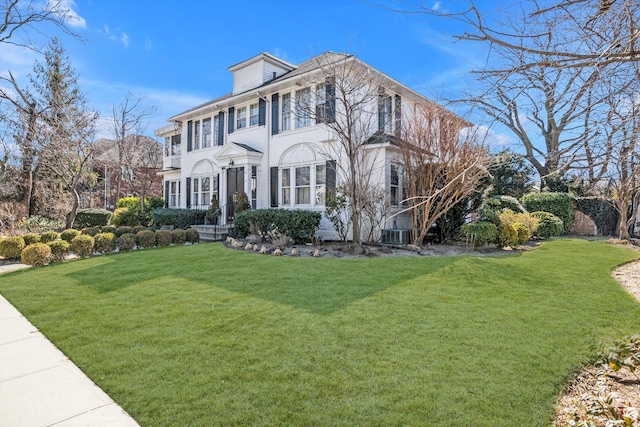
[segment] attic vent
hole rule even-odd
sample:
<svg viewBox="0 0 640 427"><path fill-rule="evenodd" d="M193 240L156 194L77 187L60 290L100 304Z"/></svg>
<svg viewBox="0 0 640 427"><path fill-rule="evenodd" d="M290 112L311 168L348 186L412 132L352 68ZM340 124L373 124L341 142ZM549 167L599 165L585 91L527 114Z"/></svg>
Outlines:
<svg viewBox="0 0 640 427"><path fill-rule="evenodd" d="M402 229L382 229L382 243L387 244L398 244L396 245L408 244L410 239L410 230Z"/></svg>

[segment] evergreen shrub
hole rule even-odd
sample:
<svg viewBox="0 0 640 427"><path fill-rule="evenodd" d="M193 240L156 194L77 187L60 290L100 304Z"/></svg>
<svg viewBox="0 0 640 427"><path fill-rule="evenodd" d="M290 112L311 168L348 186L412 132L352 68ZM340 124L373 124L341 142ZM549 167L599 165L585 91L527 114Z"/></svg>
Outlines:
<svg viewBox="0 0 640 427"><path fill-rule="evenodd" d="M144 229L136 233L136 243L139 248L150 248L154 247L156 243L155 233L152 231Z"/></svg>
<svg viewBox="0 0 640 427"><path fill-rule="evenodd" d="M155 233L157 246L169 246L172 242L172 236L171 231L167 230L157 230Z"/></svg>
<svg viewBox="0 0 640 427"><path fill-rule="evenodd" d="M497 226L494 223L486 221L480 221L480 222L463 225L460 230L462 236L464 237L476 247L483 246L496 241L498 234Z"/></svg>
<svg viewBox="0 0 640 427"><path fill-rule="evenodd" d="M38 243L41 241L41 237L39 234L35 233L27 233L22 236L24 240L26 246L36 243Z"/></svg>
<svg viewBox="0 0 640 427"><path fill-rule="evenodd" d="M72 229L68 229L63 231L60 235L60 238L70 243L78 236L82 233L78 230Z"/></svg>
<svg viewBox="0 0 640 427"><path fill-rule="evenodd" d="M41 266L45 265L49 263L51 259L51 250L49 246L45 243L34 243L25 247L21 252L21 262L28 265L35 266Z"/></svg>
<svg viewBox="0 0 640 427"><path fill-rule="evenodd" d="M187 242L194 243L198 243L200 240L199 232L195 229L194 228L190 228L185 231L185 237Z"/></svg>
<svg viewBox="0 0 640 427"><path fill-rule="evenodd" d="M263 237L276 230L281 234L291 237L295 243L303 243L312 241L315 234L320 225L321 213L313 211L301 210L273 209L257 209L255 210L245 210L235 216L234 221L234 226L239 237L244 237L252 232L252 228L257 228Z"/></svg>
<svg viewBox="0 0 640 427"><path fill-rule="evenodd" d="M186 234L185 230L178 228L175 229L171 231L172 241L172 242L177 245L181 245L185 243L186 239Z"/></svg>
<svg viewBox="0 0 640 427"><path fill-rule="evenodd" d="M523 196L521 200L525 208L530 212L542 211L552 213L563 221L563 232L567 232L572 226L574 219L574 199L568 193L546 192L539 193L530 193Z"/></svg>
<svg viewBox="0 0 640 427"><path fill-rule="evenodd" d="M26 247L23 237L19 236L11 236L0 240L0 256L9 259L20 259L22 250Z"/></svg>
<svg viewBox="0 0 640 427"><path fill-rule="evenodd" d="M82 258L86 258L91 256L93 252L94 246L94 237L86 234L80 234L72 240L70 246L70 250Z"/></svg>
<svg viewBox="0 0 640 427"><path fill-rule="evenodd" d="M537 212L533 212L529 215L539 220L539 224L534 234L535 236L543 238L549 238L558 236L562 234L563 230L563 224L561 219L554 215L548 212L539 211Z"/></svg>
<svg viewBox="0 0 640 427"><path fill-rule="evenodd" d="M114 233L99 233L94 236L94 247L95 251L103 254L110 253L114 251L116 247L116 239Z"/></svg>
<svg viewBox="0 0 640 427"><path fill-rule="evenodd" d="M130 233L126 233L121 235L117 239L117 245L120 252L125 252L133 250L136 244L136 235Z"/></svg>
<svg viewBox="0 0 640 427"><path fill-rule="evenodd" d="M104 226L108 225L110 220L112 216L112 212L104 209L89 208L91 209L78 209L76 215L74 222L74 228L80 229L88 227L97 227Z"/></svg>
<svg viewBox="0 0 640 427"><path fill-rule="evenodd" d="M40 241L43 243L48 243L54 241L58 239L59 235L57 232L53 231L46 231L48 232L43 232L40 236Z"/></svg>
<svg viewBox="0 0 640 427"><path fill-rule="evenodd" d="M50 248L52 261L64 261L69 254L70 246L69 242L62 240L55 240L47 243Z"/></svg>

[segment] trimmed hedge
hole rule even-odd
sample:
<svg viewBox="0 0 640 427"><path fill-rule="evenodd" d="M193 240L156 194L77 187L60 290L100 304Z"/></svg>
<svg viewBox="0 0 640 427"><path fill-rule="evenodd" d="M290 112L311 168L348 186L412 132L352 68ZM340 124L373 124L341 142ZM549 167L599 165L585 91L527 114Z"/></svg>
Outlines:
<svg viewBox="0 0 640 427"><path fill-rule="evenodd" d="M234 219L234 225L238 236L244 237L251 233L252 227L256 227L262 235L266 234L277 229L277 231L292 238L295 243L303 243L311 241L320 225L321 213L312 211L302 210L272 209L257 209L255 210L246 210L237 214Z"/></svg>
<svg viewBox="0 0 640 427"><path fill-rule="evenodd" d="M172 243L176 244L177 245L181 245L185 243L186 239L186 234L185 230L178 228L175 229L171 231Z"/></svg>
<svg viewBox="0 0 640 427"><path fill-rule="evenodd" d="M198 243L200 240L199 232L196 229L190 228L186 230L186 241L192 243Z"/></svg>
<svg viewBox="0 0 640 427"><path fill-rule="evenodd" d="M565 193L542 192L540 193L531 193L527 194L522 197L522 202L525 208L530 212L542 211L552 213L563 221L563 232L567 232L572 226L574 219L574 199L569 194Z"/></svg>
<svg viewBox="0 0 640 427"><path fill-rule="evenodd" d="M151 248L155 246L156 242L155 232L148 230L143 230L138 232L135 236L136 236L136 243L139 248Z"/></svg>
<svg viewBox="0 0 640 427"><path fill-rule="evenodd" d="M40 235L36 233L27 233L22 236L24 240L26 246L28 246L35 243L40 243L41 239Z"/></svg>
<svg viewBox="0 0 640 427"><path fill-rule="evenodd" d="M61 239L70 243L78 236L82 233L78 230L72 229L68 229L61 232L60 237Z"/></svg>
<svg viewBox="0 0 640 427"><path fill-rule="evenodd" d="M185 229L192 225L203 224L205 223L206 210L179 209L162 208L153 210L153 223L155 227L170 226Z"/></svg>
<svg viewBox="0 0 640 427"><path fill-rule="evenodd" d="M125 233L118 237L117 242L118 248L120 252L125 252L133 250L136 244L136 236L131 233Z"/></svg>
<svg viewBox="0 0 640 427"><path fill-rule="evenodd" d="M133 228L129 226L118 226L115 233L117 237L119 237L125 234L132 234L133 232Z"/></svg>
<svg viewBox="0 0 640 427"><path fill-rule="evenodd" d="M48 243L49 248L50 246L52 261L64 261L69 254L70 246L69 242L62 240L57 240Z"/></svg>
<svg viewBox="0 0 640 427"><path fill-rule="evenodd" d="M45 243L34 243L25 247L21 252L21 262L28 265L35 266L42 266L47 264L50 262L52 253L50 247Z"/></svg>
<svg viewBox="0 0 640 427"><path fill-rule="evenodd" d="M81 229L81 233L84 234L89 235L93 237L100 233L101 231L100 227L96 226L92 226L90 227L86 227Z"/></svg>
<svg viewBox="0 0 640 427"><path fill-rule="evenodd" d="M172 236L171 231L167 230L157 230L155 233L157 246L169 246L172 242Z"/></svg>
<svg viewBox="0 0 640 427"><path fill-rule="evenodd" d="M564 227L561 219L554 215L548 212L539 211L530 213L531 216L538 219L539 223L534 235L538 237L545 238L549 238L558 236L562 234Z"/></svg>
<svg viewBox="0 0 640 427"><path fill-rule="evenodd" d="M23 237L19 236L10 236L0 240L0 256L9 259L20 259L22 250L26 247Z"/></svg>
<svg viewBox="0 0 640 427"><path fill-rule="evenodd" d="M599 234L605 236L612 236L618 234L618 230L619 214L612 202L604 198L590 197L581 197L576 199L576 209L588 216L596 225Z"/></svg>
<svg viewBox="0 0 640 427"><path fill-rule="evenodd" d="M498 229L494 223L486 221L482 221L475 223L463 225L460 230L462 236L466 238L469 242L473 243L475 247L479 247L491 243L495 242L498 236Z"/></svg>
<svg viewBox="0 0 640 427"><path fill-rule="evenodd" d="M74 228L80 229L88 227L97 227L104 226L108 225L110 220L112 216L112 212L104 209L97 209L78 209L76 215L74 222Z"/></svg>
<svg viewBox="0 0 640 427"><path fill-rule="evenodd" d="M84 234L80 234L72 240L70 246L70 250L75 253L82 258L86 258L92 255L94 246L94 239L92 236Z"/></svg>
<svg viewBox="0 0 640 427"><path fill-rule="evenodd" d="M57 232L53 231L46 231L48 232L43 232L40 236L40 241L43 243L47 243L52 242L58 239L59 235Z"/></svg>
<svg viewBox="0 0 640 427"><path fill-rule="evenodd" d="M94 247L95 251L101 253L105 254L110 253L114 251L116 247L116 241L114 233L99 233L94 236Z"/></svg>

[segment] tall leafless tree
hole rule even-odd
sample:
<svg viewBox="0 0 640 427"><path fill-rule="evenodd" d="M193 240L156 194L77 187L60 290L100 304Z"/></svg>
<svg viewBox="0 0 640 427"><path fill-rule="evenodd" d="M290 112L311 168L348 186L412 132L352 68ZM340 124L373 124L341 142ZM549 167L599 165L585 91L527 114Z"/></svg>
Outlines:
<svg viewBox="0 0 640 427"><path fill-rule="evenodd" d="M457 204L471 196L487 173L492 158L478 141L473 132L460 132L470 124L439 107L431 105L421 105L405 125L400 162L404 180L403 185L405 193L404 203L407 207L397 214L409 211L412 221L412 243L420 246L435 223Z"/></svg>

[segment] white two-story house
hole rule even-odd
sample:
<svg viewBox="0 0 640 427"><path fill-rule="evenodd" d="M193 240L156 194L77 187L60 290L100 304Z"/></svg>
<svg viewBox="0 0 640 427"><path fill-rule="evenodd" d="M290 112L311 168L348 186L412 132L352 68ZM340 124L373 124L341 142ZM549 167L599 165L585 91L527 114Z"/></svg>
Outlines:
<svg viewBox="0 0 640 427"><path fill-rule="evenodd" d="M268 53L262 53L228 68L233 74L233 87L231 92L169 118L170 124L156 131L156 135L163 138L165 146L162 175L166 208L207 209L215 196L222 213L220 220L223 224L232 222L238 197L243 191L247 195L252 208L271 208L304 209L324 212L327 192L341 184L341 170L347 170L348 156L339 142L341 138L330 123L345 116L344 105L341 101L346 85L339 85L337 79L346 79L345 74L336 77L331 74L332 66L357 74L360 82L368 76L375 80L375 97L360 96L366 104L351 111L364 116L356 119L362 141L367 147L366 159L358 164L367 164L366 178L388 193L389 214L401 210L402 190L401 179L396 162L397 146L404 120L409 119L415 104L434 103L351 55L328 52L295 66ZM377 228L408 228L409 223L406 214L383 221ZM319 234L325 238L338 238L331 223L323 217ZM353 91L370 90L360 87Z"/></svg>

